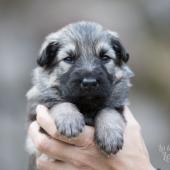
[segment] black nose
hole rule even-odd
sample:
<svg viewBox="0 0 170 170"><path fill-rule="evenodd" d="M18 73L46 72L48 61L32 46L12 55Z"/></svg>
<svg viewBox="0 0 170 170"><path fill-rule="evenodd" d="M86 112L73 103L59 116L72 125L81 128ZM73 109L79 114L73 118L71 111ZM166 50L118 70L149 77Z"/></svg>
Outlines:
<svg viewBox="0 0 170 170"><path fill-rule="evenodd" d="M94 78L84 78L81 83L81 86L84 88L93 88L97 86L98 84L97 80Z"/></svg>

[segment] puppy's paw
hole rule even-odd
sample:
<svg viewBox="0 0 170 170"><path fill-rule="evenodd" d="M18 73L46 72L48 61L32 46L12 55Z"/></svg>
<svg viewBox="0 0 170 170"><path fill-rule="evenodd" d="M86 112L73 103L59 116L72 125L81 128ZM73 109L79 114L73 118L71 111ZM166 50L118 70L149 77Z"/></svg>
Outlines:
<svg viewBox="0 0 170 170"><path fill-rule="evenodd" d="M122 150L123 144L123 131L121 130L106 129L102 131L97 131L96 129L95 136L96 143L100 148L101 150L105 152L105 153L109 155L112 154L116 154L121 148Z"/></svg>
<svg viewBox="0 0 170 170"><path fill-rule="evenodd" d="M82 131L85 125L85 123L83 115L80 113L79 112L71 113L67 112L69 113L57 114L55 118L55 122L57 129L59 132L61 134L67 137L75 137L79 135Z"/></svg>

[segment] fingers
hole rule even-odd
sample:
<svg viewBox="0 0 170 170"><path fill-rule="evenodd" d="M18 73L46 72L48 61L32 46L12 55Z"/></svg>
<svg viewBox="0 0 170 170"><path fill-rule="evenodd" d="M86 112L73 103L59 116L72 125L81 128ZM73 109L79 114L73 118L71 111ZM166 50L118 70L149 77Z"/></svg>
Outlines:
<svg viewBox="0 0 170 170"><path fill-rule="evenodd" d="M127 122L127 127L135 127L140 129L140 126L138 122L133 115L128 107L126 106L124 111L124 115Z"/></svg>
<svg viewBox="0 0 170 170"><path fill-rule="evenodd" d="M55 124L49 113L47 108L46 107L42 105L38 105L37 110L37 121L39 125L40 126L51 136L54 138L55 138L66 143L78 146L88 146L93 143L94 133L94 128L93 128L89 126L85 126L85 127L82 133L77 137L72 138L68 138L59 134L57 131ZM127 128L130 129L135 128L137 131L140 130L140 126L139 124L131 112L128 107L125 107L124 114L125 118L127 121Z"/></svg>
<svg viewBox="0 0 170 170"><path fill-rule="evenodd" d="M37 149L42 153L43 153L50 156L51 157L60 160L69 162L77 155L76 150L76 148L74 146L66 144L66 143L56 140L53 139L47 136L46 135L39 132L39 124L38 126L37 122L34 122L30 125L28 133ZM74 148L74 153L73 151Z"/></svg>
<svg viewBox="0 0 170 170"><path fill-rule="evenodd" d="M89 126L85 126L82 133L77 137L72 138L68 138L59 134L57 131L55 124L50 115L47 108L42 105L38 105L36 110L37 112L37 121L40 127L41 126L48 134L57 139L66 142L64 143L72 144L78 146L87 146L93 143L94 130L95 129Z"/></svg>
<svg viewBox="0 0 170 170"><path fill-rule="evenodd" d="M57 135L56 127L54 122L48 112L48 109L46 107L42 105L38 105L36 109L37 115L37 121L40 126L50 135L53 137L59 135L58 133Z"/></svg>
<svg viewBox="0 0 170 170"><path fill-rule="evenodd" d="M40 157L41 158L38 158L36 162L38 170L79 170L76 168L71 164L66 163L59 161L55 161L45 160Z"/></svg>
<svg viewBox="0 0 170 170"><path fill-rule="evenodd" d="M74 165L70 163L56 160L49 159L45 156L44 158L44 155L41 155L41 156L37 158L36 163L36 167L37 165L38 170L48 170L46 169L51 170L80 170L78 169L85 170L92 170L91 168L80 164L76 165Z"/></svg>
<svg viewBox="0 0 170 170"><path fill-rule="evenodd" d="M125 130L124 136L125 140L124 147L124 151L128 149L128 150L133 151L135 147L136 150L134 151L139 153L144 152L146 156L147 154L148 156L148 152L146 147L141 133L141 129L140 125L137 120L136 120L128 107L125 107L125 111L124 112L125 118L127 121L127 126Z"/></svg>

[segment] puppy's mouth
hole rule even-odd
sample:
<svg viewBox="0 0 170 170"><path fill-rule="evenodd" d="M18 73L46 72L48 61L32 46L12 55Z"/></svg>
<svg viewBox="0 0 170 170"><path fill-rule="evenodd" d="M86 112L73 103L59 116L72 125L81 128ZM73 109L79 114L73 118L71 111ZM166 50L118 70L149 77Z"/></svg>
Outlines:
<svg viewBox="0 0 170 170"><path fill-rule="evenodd" d="M87 99L91 99L96 97L100 97L101 96L102 97L104 95L101 94L99 89L96 89L91 88L87 89L80 89L79 96L86 97Z"/></svg>
<svg viewBox="0 0 170 170"><path fill-rule="evenodd" d="M97 107L95 108L100 108L100 106L104 105L107 100L109 96L108 90L102 90L102 88L94 88L96 89L90 88L86 89L78 88L73 90L75 91L71 94L67 96L67 99L71 102L77 105L78 106L82 107L82 105L84 109L90 107L91 109Z"/></svg>

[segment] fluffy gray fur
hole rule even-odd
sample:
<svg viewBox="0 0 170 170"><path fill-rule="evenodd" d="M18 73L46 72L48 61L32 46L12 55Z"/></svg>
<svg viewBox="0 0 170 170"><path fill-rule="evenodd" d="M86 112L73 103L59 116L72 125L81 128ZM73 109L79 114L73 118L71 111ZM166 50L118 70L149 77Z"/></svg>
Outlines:
<svg viewBox="0 0 170 170"><path fill-rule="evenodd" d="M95 126L95 140L98 146L107 154L116 153L123 147L123 132L126 123L123 114L123 107L128 104L128 92L130 85L130 78L134 75L127 65L127 63L129 56L119 39L118 34L109 30L104 29L101 25L91 22L78 22L69 25L58 31L47 36L41 48L38 60L37 59L38 66L33 72L33 86L27 93L28 104L29 122L35 121L36 117L35 109L38 104L42 104L49 108L51 114L56 124L57 129L63 136L72 137L79 135L82 131L85 124ZM97 82L94 86L82 87L82 82L86 79L89 81L94 80Z"/></svg>

